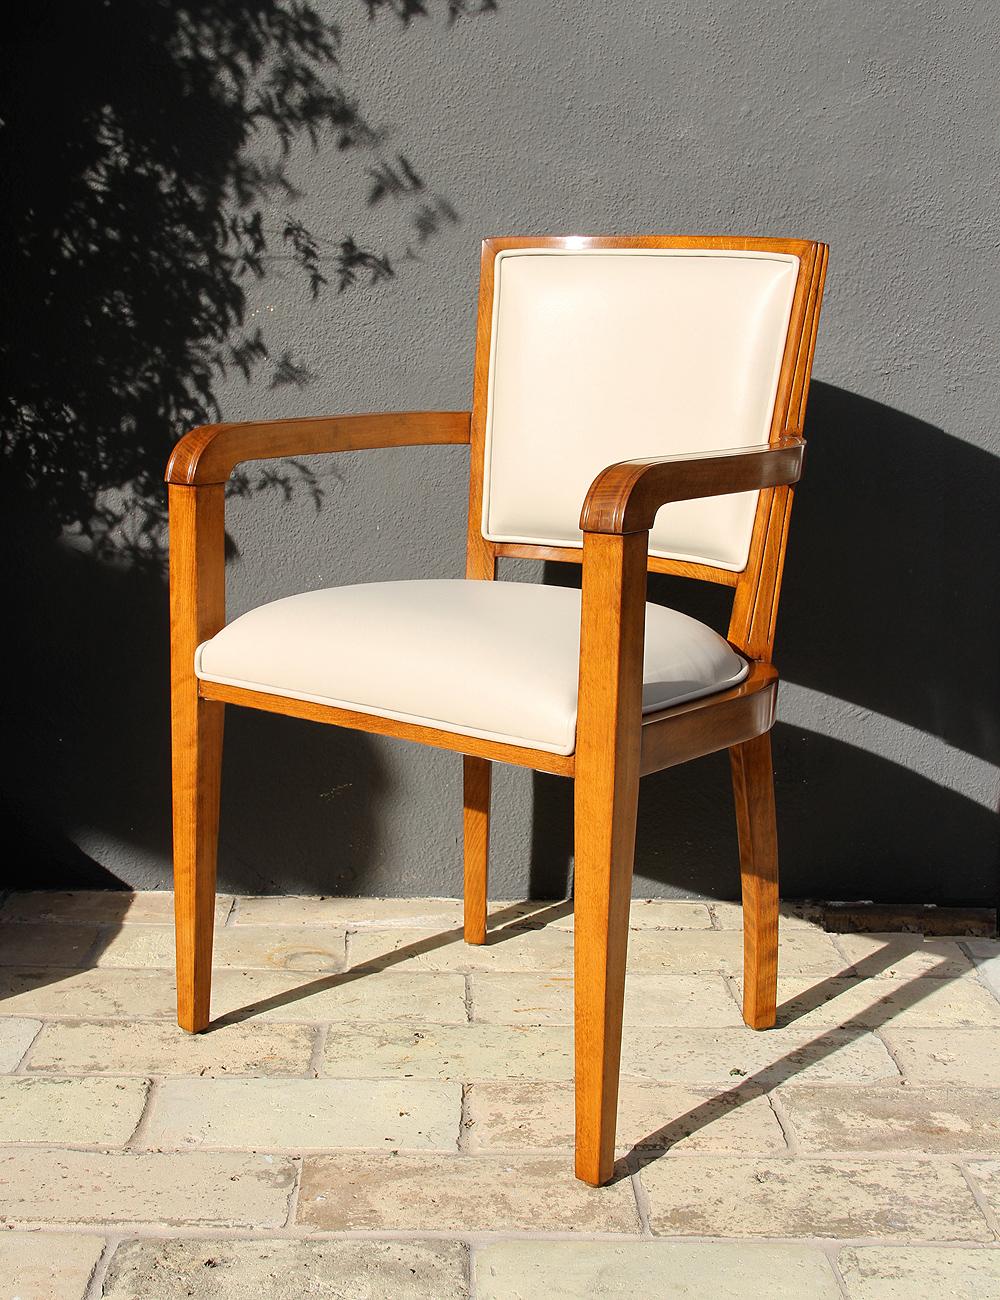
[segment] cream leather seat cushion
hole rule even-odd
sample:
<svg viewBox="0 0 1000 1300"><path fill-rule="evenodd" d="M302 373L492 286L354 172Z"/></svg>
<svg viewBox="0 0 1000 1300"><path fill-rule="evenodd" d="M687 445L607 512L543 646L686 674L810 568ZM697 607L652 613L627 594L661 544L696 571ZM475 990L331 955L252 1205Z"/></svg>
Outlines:
<svg viewBox="0 0 1000 1300"><path fill-rule="evenodd" d="M575 590L516 582L449 580L418 580L367 584L312 591L267 604L236 619L196 651L196 673L202 679L340 707L559 754L571 754L575 749L578 683L580 593ZM716 631L670 608L647 603L643 709L648 712L731 687L746 677L748 666Z"/></svg>

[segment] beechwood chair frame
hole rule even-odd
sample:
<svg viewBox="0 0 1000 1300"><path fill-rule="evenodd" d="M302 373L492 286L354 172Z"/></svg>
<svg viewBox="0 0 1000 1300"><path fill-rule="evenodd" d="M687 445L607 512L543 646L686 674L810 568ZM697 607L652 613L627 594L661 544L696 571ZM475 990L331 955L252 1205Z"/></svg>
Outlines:
<svg viewBox="0 0 1000 1300"><path fill-rule="evenodd" d="M485 942L491 763L503 762L575 778L575 1043L577 1176L597 1186L613 1173L625 969L639 777L727 747L730 753L737 818L744 916L744 1020L758 1030L775 1023L778 932L777 846L770 741L778 677L770 661L793 491L803 463L802 429L827 260L826 245L802 240L672 237L496 238L483 243L472 412L424 412L342 416L212 425L195 429L177 443L166 471L169 488L174 860L178 1022L191 1033L208 1027L224 709L227 703L419 742L464 754L464 827L465 941ZM577 752L566 756L196 679L195 648L225 626L224 487L237 463L258 459L425 444L472 444L466 577L494 581L499 557L508 556L583 563ZM581 507L582 548L493 543L481 535L483 473L494 263L498 251L519 248L694 248L761 251L796 255L799 266L768 444L724 452L615 463L599 473ZM750 675L737 687L649 715L640 713L647 570L706 580L735 588L728 639L751 663ZM748 560L742 572L648 556L648 535L658 508L666 502L760 489Z"/></svg>

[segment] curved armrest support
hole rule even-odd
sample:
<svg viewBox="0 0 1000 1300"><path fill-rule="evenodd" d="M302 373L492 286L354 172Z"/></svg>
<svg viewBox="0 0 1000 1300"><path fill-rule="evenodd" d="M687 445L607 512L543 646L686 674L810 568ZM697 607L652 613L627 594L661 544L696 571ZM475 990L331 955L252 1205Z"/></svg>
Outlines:
<svg viewBox="0 0 1000 1300"><path fill-rule="evenodd" d="M582 512L580 526L585 533L625 534L650 530L658 508L669 502L728 494L795 483L801 474L805 446L804 440L787 434L771 446L751 446L710 453L624 461L606 467L595 479L589 491Z"/></svg>
<svg viewBox="0 0 1000 1300"><path fill-rule="evenodd" d="M244 461L408 445L447 444L468 444L470 440L470 412L413 412L354 415L218 424L198 427L181 438L174 448L164 477L171 485L196 486L226 482L236 465Z"/></svg>

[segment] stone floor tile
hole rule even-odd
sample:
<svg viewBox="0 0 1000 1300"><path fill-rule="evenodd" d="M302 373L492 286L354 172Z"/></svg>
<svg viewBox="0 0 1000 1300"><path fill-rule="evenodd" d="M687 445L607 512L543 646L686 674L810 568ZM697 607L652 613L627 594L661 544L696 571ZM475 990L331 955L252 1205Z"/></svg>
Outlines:
<svg viewBox="0 0 1000 1300"><path fill-rule="evenodd" d="M549 928L527 929L509 926L490 932L486 945L466 945L461 930L441 931L401 929L360 931L349 934L349 963L352 968L373 967L391 967L402 970L451 971L556 971L571 972L573 967L573 936L571 932Z"/></svg>
<svg viewBox="0 0 1000 1300"><path fill-rule="evenodd" d="M888 1027L879 1032L906 1077L918 1083L927 1084L947 1083L987 1088L1000 1088L1000 1029L983 1028L969 1029L955 1028L917 1029Z"/></svg>
<svg viewBox="0 0 1000 1300"><path fill-rule="evenodd" d="M630 929L695 929L700 930L712 928L712 918L707 904L695 901L659 899L638 899L632 901L630 908Z"/></svg>
<svg viewBox="0 0 1000 1300"><path fill-rule="evenodd" d="M8 1231L0 1233L0 1295L5 1300L82 1300L90 1279L104 1246L102 1237L63 1233L27 1232Z"/></svg>
<svg viewBox="0 0 1000 1300"><path fill-rule="evenodd" d="M158 970L85 970L0 968L0 1009L1 1013L57 1018L119 1018L123 1019L175 1017L176 1005L172 972Z"/></svg>
<svg viewBox="0 0 1000 1300"><path fill-rule="evenodd" d="M543 928L572 931L574 923L573 901L569 899L557 900L490 900L487 905L488 928L497 929L508 925L531 928Z"/></svg>
<svg viewBox="0 0 1000 1300"><path fill-rule="evenodd" d="M222 969L214 973L212 1009L213 1017L249 1017L256 1023L267 1020L313 1022L319 1021L381 1023L388 1020L410 1020L426 1023L463 1023L467 1020L464 977L457 973L373 971L310 977L289 972L242 971Z"/></svg>
<svg viewBox="0 0 1000 1300"><path fill-rule="evenodd" d="M738 930L669 932L638 930L630 934L628 950L628 967L630 971L723 972L735 975L743 970L743 936ZM828 935L809 929L790 929L780 937L779 966L785 974L812 973L829 976L851 973L850 964L843 959Z"/></svg>
<svg viewBox="0 0 1000 1300"><path fill-rule="evenodd" d="M314 1030L306 1025L246 1022L218 1027L199 1035L190 1035L175 1025L161 1022L97 1022L45 1023L28 1056L26 1068L29 1073L176 1075L205 1076L232 1075L289 1076L305 1075L309 1070Z"/></svg>
<svg viewBox="0 0 1000 1300"><path fill-rule="evenodd" d="M8 1073L14 1070L31 1044L41 1026L41 1022L36 1020L0 1017L0 1074Z"/></svg>
<svg viewBox="0 0 1000 1300"><path fill-rule="evenodd" d="M634 899L630 905L630 929L712 929L712 920L707 903L693 901L666 899ZM572 931L574 927L574 915L571 902L497 901L489 903L490 924L543 925L549 928Z"/></svg>
<svg viewBox="0 0 1000 1300"><path fill-rule="evenodd" d="M102 890L65 892L55 891L11 893L0 908L0 921L91 923L101 925L113 925L137 922L173 925L173 891L145 891L135 892ZM216 925L224 924L232 907L233 897L227 894L218 894L216 901Z"/></svg>
<svg viewBox="0 0 1000 1300"><path fill-rule="evenodd" d="M624 1018L627 1023L650 1026L736 1027L742 1024L741 1014L721 975L654 974L631 972L626 981ZM473 1021L513 1024L571 1024L573 1020L573 980L571 974L513 973L474 973L471 980Z"/></svg>
<svg viewBox="0 0 1000 1300"><path fill-rule="evenodd" d="M982 1025L1000 1027L1000 1003L975 980L918 978L908 979L837 979L820 980L807 976L789 976L778 979L778 1025L800 1028L843 1025L870 1027L896 1025L933 1027ZM742 997L742 980L737 980L737 989Z"/></svg>
<svg viewBox="0 0 1000 1300"><path fill-rule="evenodd" d="M135 1130L145 1104L147 1089L146 1080L121 1078L54 1078L11 1076L0 1080L0 1144L41 1143L56 1145L62 1143L120 1146L127 1142Z"/></svg>
<svg viewBox="0 0 1000 1300"><path fill-rule="evenodd" d="M837 1261L850 1300L995 1300L1000 1294L1000 1249L981 1250L943 1247L878 1247L848 1248L840 1252Z"/></svg>
<svg viewBox="0 0 1000 1300"><path fill-rule="evenodd" d="M822 929L824 909L822 904L782 902L780 906L780 915L779 928L782 933L787 929ZM730 901L720 901L712 900L709 905L719 928L725 930L733 929L743 930L743 911L741 903Z"/></svg>
<svg viewBox="0 0 1000 1300"><path fill-rule="evenodd" d="M356 898L309 896L241 896L237 900L230 924L238 926L249 925L329 925L344 929L403 927L446 930L462 925L463 901L459 898L440 899L424 898Z"/></svg>
<svg viewBox="0 0 1000 1300"><path fill-rule="evenodd" d="M745 1155L781 1153L787 1150L783 1132L762 1090L748 1087L741 1092L695 1089L678 1085L623 1081L620 1086L618 1113L618 1143L623 1151L633 1146L736 1153ZM574 1141L574 1089L571 1083L503 1082L475 1082L466 1091L467 1116L463 1138L464 1148L475 1153L573 1147Z"/></svg>
<svg viewBox="0 0 1000 1300"><path fill-rule="evenodd" d="M478 1300L537 1300L541 1297L570 1300L617 1300L629 1296L644 1300L804 1300L841 1300L841 1292L826 1256L818 1249L795 1245L647 1241L631 1243L520 1240L494 1242L474 1251L473 1272Z"/></svg>
<svg viewBox="0 0 1000 1300"><path fill-rule="evenodd" d="M958 1167L934 1161L834 1161L800 1160L740 1161L712 1156L691 1157L667 1155L646 1166L640 1175L650 1200L650 1222L655 1234L845 1238L855 1237L909 1240L993 1241L993 1236Z"/></svg>
<svg viewBox="0 0 1000 1300"><path fill-rule="evenodd" d="M748 1029L667 1029L627 1027L623 1035L622 1072L625 1077L689 1083L722 1083L732 1088L745 1079L770 1087L793 1078L805 1078L812 1082L828 1080L847 1082L898 1078L898 1072L883 1044L874 1034L833 1030L811 1032L792 1029L758 1032Z"/></svg>
<svg viewBox="0 0 1000 1300"><path fill-rule="evenodd" d="M290 971L247 971L221 968L213 976L212 1014L214 1019L302 1022L359 1020L377 1023L390 1018L445 1023L463 1023L466 1019L464 976L454 973L376 971L312 975ZM0 1005L5 1013L57 1018L124 1019L175 1018L176 1012L173 972L168 970L105 968L81 971L8 969L0 969Z"/></svg>
<svg viewBox="0 0 1000 1300"><path fill-rule="evenodd" d="M96 925L62 924L51 922L37 924L12 922L0 925L0 966L11 967L45 966L79 968L92 964L88 958L103 933Z"/></svg>
<svg viewBox="0 0 1000 1300"><path fill-rule="evenodd" d="M126 1242L119 1247L110 1264L103 1292L104 1300L243 1300L256 1296L263 1300L396 1300L467 1300L467 1251L463 1243L444 1241L325 1240L313 1241L273 1238L266 1240L151 1240Z"/></svg>
<svg viewBox="0 0 1000 1300"><path fill-rule="evenodd" d="M213 967L223 968L337 972L345 969L345 931L324 927L231 927L216 929L213 948ZM100 967L146 967L173 970L175 961L174 936L171 927L135 924L109 934L94 963Z"/></svg>
<svg viewBox="0 0 1000 1300"><path fill-rule="evenodd" d="M1000 1223L1000 1161L973 1161L966 1166L990 1210L995 1222Z"/></svg>
<svg viewBox="0 0 1000 1300"><path fill-rule="evenodd" d="M78 1151L37 1147L0 1149L0 1223L20 1224L41 1223L196 1225L219 1227L270 1228L284 1225L294 1175L293 1161L282 1157L241 1153L191 1151L176 1153Z"/></svg>
<svg viewBox="0 0 1000 1300"><path fill-rule="evenodd" d="M980 978L999 1000L1000 998L1000 940L980 939L969 939L964 945L970 954Z"/></svg>
<svg viewBox="0 0 1000 1300"><path fill-rule="evenodd" d="M791 1123L800 1148L806 1153L877 1152L948 1155L993 1154L1000 1156L1000 1089L927 1088L900 1081L894 1084L840 1086L836 1085L813 1086L792 1083L776 1093Z"/></svg>
<svg viewBox="0 0 1000 1300"><path fill-rule="evenodd" d="M922 935L909 933L857 933L836 935L836 943L861 976L910 980L916 977L950 979L968 974L974 969L956 940L941 938L926 938Z"/></svg>
<svg viewBox="0 0 1000 1300"><path fill-rule="evenodd" d="M322 1230L368 1229L377 1230L510 1231L536 1229L563 1232L639 1233L639 1222L630 1180L596 1190L575 1179L569 1155L510 1157L401 1155L360 1157L322 1156L304 1158L297 1216L298 1224Z"/></svg>
<svg viewBox="0 0 1000 1300"><path fill-rule="evenodd" d="M403 1078L455 1080L506 1079L564 1080L573 1076L573 1052L572 1031L566 1027L539 1026L530 1028L476 1024L461 1026L388 1022L378 1025L333 1027L328 1034L324 1052L324 1073L331 1078Z"/></svg>
<svg viewBox="0 0 1000 1300"><path fill-rule="evenodd" d="M175 1078L163 1081L154 1093L142 1145L157 1149L203 1147L298 1151L348 1149L456 1151L461 1111L461 1086L457 1083L408 1080Z"/></svg>

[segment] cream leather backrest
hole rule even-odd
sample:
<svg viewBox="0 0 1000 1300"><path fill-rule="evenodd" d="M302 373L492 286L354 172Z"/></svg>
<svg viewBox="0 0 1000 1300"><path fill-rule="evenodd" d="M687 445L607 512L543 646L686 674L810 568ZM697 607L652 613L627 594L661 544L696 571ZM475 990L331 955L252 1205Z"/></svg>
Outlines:
<svg viewBox="0 0 1000 1300"><path fill-rule="evenodd" d="M496 258L486 423L482 532L489 541L580 547L579 516L588 489L601 468L620 460L767 443L799 264L796 256L769 252L693 249L580 249L519 248L499 251ZM669 504L659 511L650 538L650 554L740 571L747 563L757 492Z"/></svg>

